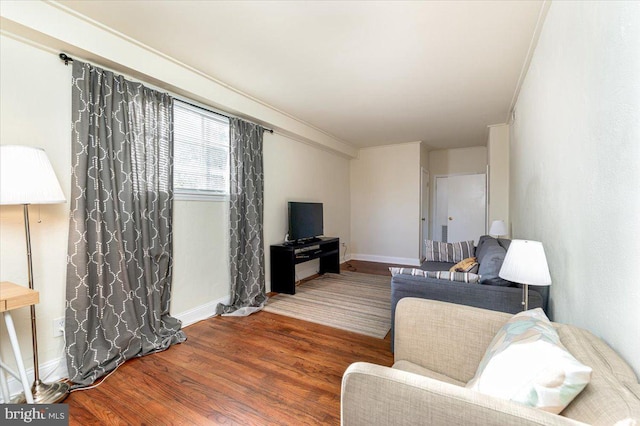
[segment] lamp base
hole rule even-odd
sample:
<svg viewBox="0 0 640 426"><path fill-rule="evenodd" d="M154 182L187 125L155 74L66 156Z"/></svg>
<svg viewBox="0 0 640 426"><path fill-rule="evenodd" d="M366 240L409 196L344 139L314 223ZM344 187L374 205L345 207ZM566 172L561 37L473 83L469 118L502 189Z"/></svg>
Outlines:
<svg viewBox="0 0 640 426"><path fill-rule="evenodd" d="M528 284L522 284L523 294L523 299L522 304L524 309L522 310L526 311L529 309L528 306Z"/></svg>
<svg viewBox="0 0 640 426"><path fill-rule="evenodd" d="M59 382L49 383L44 383L40 381L35 381L31 389L33 396L34 404L50 404L59 403L65 400L69 396L70 386L66 383ZM22 393L12 402L19 404L23 404L27 403L24 393Z"/></svg>

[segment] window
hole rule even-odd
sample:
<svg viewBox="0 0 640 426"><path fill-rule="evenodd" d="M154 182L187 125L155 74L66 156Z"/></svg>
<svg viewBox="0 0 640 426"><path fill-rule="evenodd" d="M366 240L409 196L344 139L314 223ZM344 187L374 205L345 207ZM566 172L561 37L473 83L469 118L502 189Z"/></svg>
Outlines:
<svg viewBox="0 0 640 426"><path fill-rule="evenodd" d="M185 200L203 199L208 200L225 199L229 192L229 120L225 117L174 99L174 186L175 198Z"/></svg>

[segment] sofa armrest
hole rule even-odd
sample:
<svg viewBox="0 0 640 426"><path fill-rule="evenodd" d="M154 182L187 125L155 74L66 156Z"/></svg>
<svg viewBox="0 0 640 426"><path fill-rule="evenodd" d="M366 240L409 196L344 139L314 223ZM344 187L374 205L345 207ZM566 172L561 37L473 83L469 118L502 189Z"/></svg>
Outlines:
<svg viewBox="0 0 640 426"><path fill-rule="evenodd" d="M522 311L522 289L518 287L511 287L487 285L474 283L454 282L432 278L402 274L398 274L392 277L392 300L398 301L403 297L417 297L470 306L514 314ZM535 287L529 286L529 305L531 309L538 307L544 307L544 302L542 297Z"/></svg>
<svg viewBox="0 0 640 426"><path fill-rule="evenodd" d="M454 379L466 383L473 377L482 358L493 337L511 316L510 314L418 298L405 298L399 301L396 312L395 361L405 360Z"/></svg>
<svg viewBox="0 0 640 426"><path fill-rule="evenodd" d="M474 391L408 372L372 364L359 362L348 367L342 379L341 408L341 426L448 425L584 425L570 419L525 406L480 394Z"/></svg>

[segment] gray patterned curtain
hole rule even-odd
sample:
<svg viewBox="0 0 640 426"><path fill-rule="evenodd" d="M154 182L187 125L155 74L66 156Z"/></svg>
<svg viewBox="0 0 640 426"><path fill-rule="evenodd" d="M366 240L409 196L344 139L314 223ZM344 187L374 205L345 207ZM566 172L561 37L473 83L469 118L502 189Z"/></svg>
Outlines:
<svg viewBox="0 0 640 426"><path fill-rule="evenodd" d="M264 185L263 162L263 127L235 118L231 118L230 123L230 258L231 305L218 304L215 314L242 316L261 310L266 302L263 236L263 191Z"/></svg>
<svg viewBox="0 0 640 426"><path fill-rule="evenodd" d="M67 337L67 363L70 381L80 384L90 384L128 359L167 349L170 345L186 340L179 321L169 315L172 272L172 170L173 166L172 97L74 59L72 84L72 174L70 231L68 253L65 332Z"/></svg>

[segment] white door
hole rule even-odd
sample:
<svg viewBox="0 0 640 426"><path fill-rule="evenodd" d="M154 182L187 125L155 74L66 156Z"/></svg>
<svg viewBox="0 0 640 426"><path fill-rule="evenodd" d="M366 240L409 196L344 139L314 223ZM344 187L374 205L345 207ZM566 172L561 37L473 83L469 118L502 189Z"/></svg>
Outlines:
<svg viewBox="0 0 640 426"><path fill-rule="evenodd" d="M428 227L429 219L428 215L429 209L429 175L428 171L421 167L421 209L420 216L421 220L420 227L420 260L424 259L425 241L428 237Z"/></svg>
<svg viewBox="0 0 640 426"><path fill-rule="evenodd" d="M439 178L436 196L437 203L442 203L437 207L441 241L454 242L472 240L477 243L480 236L486 233L486 174L481 174L450 176ZM439 190L444 190L446 194L438 194ZM439 179L446 180L444 186Z"/></svg>
<svg viewBox="0 0 640 426"><path fill-rule="evenodd" d="M436 177L435 182L435 213L433 223L432 239L436 241L440 241L447 242L448 210L448 177Z"/></svg>

